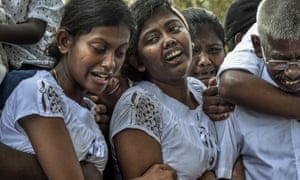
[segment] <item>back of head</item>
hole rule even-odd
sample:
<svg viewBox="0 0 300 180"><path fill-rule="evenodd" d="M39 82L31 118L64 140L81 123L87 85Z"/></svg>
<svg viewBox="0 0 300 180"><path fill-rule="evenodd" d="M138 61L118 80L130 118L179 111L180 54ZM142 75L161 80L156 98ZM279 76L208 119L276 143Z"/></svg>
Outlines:
<svg viewBox="0 0 300 180"><path fill-rule="evenodd" d="M281 39L284 40L290 40L294 41L296 40L300 40L300 4L299 0L263 0L258 9L257 18L257 22L258 30L261 42L266 45L268 36L275 40Z"/></svg>
<svg viewBox="0 0 300 180"><path fill-rule="evenodd" d="M183 16L184 16L188 23L190 28L190 31L192 39L195 39L196 37L197 29L199 29L205 25L209 25L214 31L218 37L223 43L224 46L224 30L217 16L210 11L206 9L202 8L192 7L191 8L187 8L182 11Z"/></svg>
<svg viewBox="0 0 300 180"><path fill-rule="evenodd" d="M66 5L61 24L59 29L65 29L74 40L80 36L84 34L89 33L94 27L105 26L116 26L122 24L127 25L133 35L135 28L135 23L129 8L126 3L121 0L72 0ZM62 57L57 48L53 45L49 47L49 54L54 57L58 58Z"/></svg>
<svg viewBox="0 0 300 180"><path fill-rule="evenodd" d="M248 31L248 30L256 21L256 15L258 6L261 1L262 0L235 0L228 8L225 13L224 23L225 37L226 42L233 38L238 32L244 33Z"/></svg>

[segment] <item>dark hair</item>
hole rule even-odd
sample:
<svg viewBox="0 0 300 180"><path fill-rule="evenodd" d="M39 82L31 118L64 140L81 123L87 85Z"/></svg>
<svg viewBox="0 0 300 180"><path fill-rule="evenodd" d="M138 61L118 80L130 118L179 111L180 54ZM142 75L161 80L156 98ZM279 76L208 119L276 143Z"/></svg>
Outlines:
<svg viewBox="0 0 300 180"><path fill-rule="evenodd" d="M256 15L258 6L261 1L262 0L235 0L227 9L225 13L224 24L225 35L225 39L226 43L229 48L229 51L233 49L235 45L234 40L234 36L239 32L246 33L251 26L256 22Z"/></svg>
<svg viewBox="0 0 300 180"><path fill-rule="evenodd" d="M186 22L184 18L177 10L172 7L172 4L170 0L136 0L130 7L132 13L134 18L137 25L136 32L134 36L133 41L130 46L128 52L128 57L126 61L128 65L128 76L131 80L136 81L145 80L149 79L147 73L142 73L136 70L129 62L130 56L138 56L137 48L138 40L139 37L145 22L156 14L158 10L164 9L174 13L174 15L179 17L182 21L184 25L188 28Z"/></svg>
<svg viewBox="0 0 300 180"><path fill-rule="evenodd" d="M225 39L224 30L217 16L210 11L207 10L203 8L190 7L192 8L187 8L182 11L182 13L187 21L190 27L190 32L192 39L195 39L196 37L197 29L199 29L205 25L209 25L214 31L218 38L222 41L223 45L225 45Z"/></svg>
<svg viewBox="0 0 300 180"><path fill-rule="evenodd" d="M122 23L126 24L130 30L132 39L135 29L135 23L131 13L128 6L121 0L71 0L65 7L65 9L60 26L60 29L65 29L75 41L79 36L88 33L95 27L102 26L116 26ZM48 48L48 54L58 60L63 56L58 49L56 42L53 42Z"/></svg>

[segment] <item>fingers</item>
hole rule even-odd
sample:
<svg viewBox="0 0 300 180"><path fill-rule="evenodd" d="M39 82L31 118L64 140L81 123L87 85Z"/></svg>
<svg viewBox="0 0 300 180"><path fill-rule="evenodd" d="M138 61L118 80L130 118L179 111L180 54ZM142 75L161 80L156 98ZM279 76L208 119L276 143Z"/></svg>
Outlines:
<svg viewBox="0 0 300 180"><path fill-rule="evenodd" d="M95 115L95 120L102 132L105 133L108 131L110 117L107 112L107 107L105 105L101 104L97 104L94 110L95 110L96 114Z"/></svg>
<svg viewBox="0 0 300 180"><path fill-rule="evenodd" d="M218 87L216 86L210 86L212 87L208 87L208 88L204 90L202 95L205 96L218 96Z"/></svg>
<svg viewBox="0 0 300 180"><path fill-rule="evenodd" d="M107 122L109 118L107 118L108 114L107 116L107 109L105 105L101 104L97 104L94 110L95 110L96 113L95 118L97 123L103 123Z"/></svg>
<svg viewBox="0 0 300 180"><path fill-rule="evenodd" d="M173 167L172 169L169 165L165 164L156 164L153 166L158 166L156 167L162 170L169 170L173 171Z"/></svg>
<svg viewBox="0 0 300 180"><path fill-rule="evenodd" d="M219 121L227 119L229 117L229 113L222 113L218 114L214 113L206 113L212 121Z"/></svg>
<svg viewBox="0 0 300 180"><path fill-rule="evenodd" d="M85 95L93 101L93 102L97 102L99 98L98 97L98 96L90 94Z"/></svg>
<svg viewBox="0 0 300 180"><path fill-rule="evenodd" d="M225 104L221 105L211 105L204 107L203 106L203 110L211 120L216 121L223 120L229 117L229 112L232 112L234 109L234 105L230 104Z"/></svg>
<svg viewBox="0 0 300 180"><path fill-rule="evenodd" d="M223 98L219 96L203 96L203 106L208 107L206 106L215 105L225 105L229 103Z"/></svg>
<svg viewBox="0 0 300 180"><path fill-rule="evenodd" d="M217 85L217 81L216 77L211 77L213 78L210 78L208 83L208 87L216 86Z"/></svg>
<svg viewBox="0 0 300 180"><path fill-rule="evenodd" d="M167 179L167 177L168 177L172 179L177 179L177 176L175 170L173 168L166 164L157 164L153 166L157 166L157 167L161 173L163 173L165 178L163 179Z"/></svg>
<svg viewBox="0 0 300 180"><path fill-rule="evenodd" d="M216 121L223 120L229 117L229 113L233 111L234 109L234 105L230 103L229 103L221 97L220 96L212 95L205 95L207 96L203 96L203 110L211 120ZM207 94L213 94L215 91L216 93L216 88L212 87L208 92L207 90Z"/></svg>

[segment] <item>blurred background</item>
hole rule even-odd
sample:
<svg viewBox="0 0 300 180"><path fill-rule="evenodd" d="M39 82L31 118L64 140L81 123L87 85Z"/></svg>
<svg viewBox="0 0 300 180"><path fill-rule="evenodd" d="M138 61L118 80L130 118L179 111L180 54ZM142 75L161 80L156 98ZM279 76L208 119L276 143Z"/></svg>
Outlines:
<svg viewBox="0 0 300 180"><path fill-rule="evenodd" d="M173 4L174 4L176 8L181 9L188 7L203 7L211 11L216 15L218 16L220 21L223 22L225 12L227 8L234 0L173 0ZM124 0L124 1L129 3L129 4L135 0ZM64 0L65 4L66 3L71 0Z"/></svg>

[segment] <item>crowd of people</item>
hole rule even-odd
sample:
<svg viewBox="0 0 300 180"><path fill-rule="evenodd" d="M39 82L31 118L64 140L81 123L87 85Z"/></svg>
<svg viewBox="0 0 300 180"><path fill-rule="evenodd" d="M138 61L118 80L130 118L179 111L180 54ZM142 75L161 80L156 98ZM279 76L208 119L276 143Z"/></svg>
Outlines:
<svg viewBox="0 0 300 180"><path fill-rule="evenodd" d="M300 101L300 25L299 2L295 0L236 0L227 8L223 25L212 11L199 7L191 7L179 10L168 0L135 0L130 6L121 0L72 0L65 5L62 0L1 0L0 5L0 142L0 179L41 179L132 180L218 180L254 180L261 179L280 180L285 179L300 180L299 156L300 142L297 138L300 134L299 113Z"/></svg>

